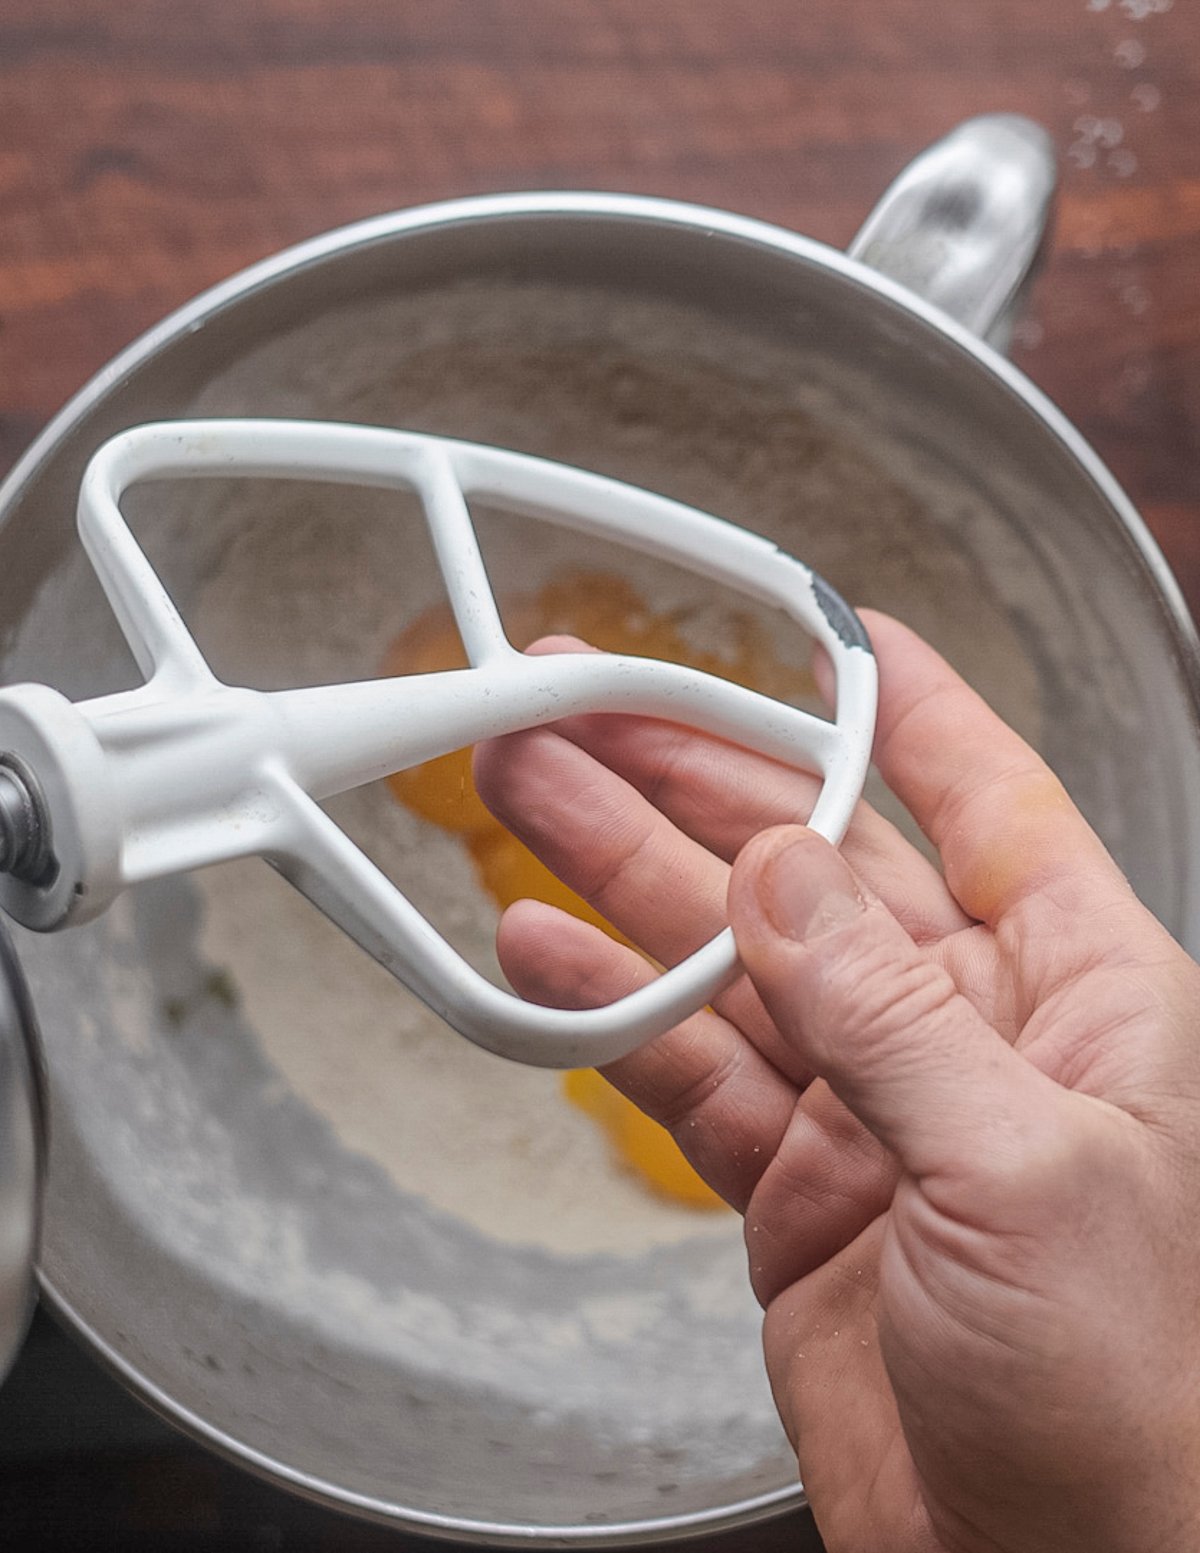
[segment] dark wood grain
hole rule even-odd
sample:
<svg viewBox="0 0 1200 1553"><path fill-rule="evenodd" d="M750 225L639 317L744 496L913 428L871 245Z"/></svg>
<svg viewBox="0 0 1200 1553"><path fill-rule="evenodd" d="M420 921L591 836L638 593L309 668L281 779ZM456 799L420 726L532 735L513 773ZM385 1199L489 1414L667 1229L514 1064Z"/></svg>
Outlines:
<svg viewBox="0 0 1200 1553"><path fill-rule="evenodd" d="M589 186L654 192L725 205L844 244L885 182L925 143L971 112L1002 106L1030 113L1051 128L1064 159L1057 239L1017 356L1092 439L1147 514L1196 604L1200 595L1200 15L1185 0L1138 20L1150 0L981 0L935 7L926 0L761 0L736 8L720 0L509 0L257 0L4 0L0 23L0 459L9 460L79 383L130 338L201 287L301 236L375 211L463 192L520 187ZM1119 125L1120 145L1089 147L1087 116Z"/></svg>
<svg viewBox="0 0 1200 1553"><path fill-rule="evenodd" d="M202 287L305 235L385 209L472 191L567 186L645 191L727 206L844 245L887 180L922 146L971 113L1004 107L1033 115L1052 131L1064 161L1056 240L1016 347L1018 359L1091 439L1132 493L1200 609L1200 11L1188 0L1141 17L1151 0L781 0L433 0L2 0L0 7L0 466L7 466L50 414L119 347ZM191 1506L211 1507L217 1468L182 1467L173 1547ZM261 1545L307 1546L293 1518ZM744 1541L764 1553L772 1532Z"/></svg>

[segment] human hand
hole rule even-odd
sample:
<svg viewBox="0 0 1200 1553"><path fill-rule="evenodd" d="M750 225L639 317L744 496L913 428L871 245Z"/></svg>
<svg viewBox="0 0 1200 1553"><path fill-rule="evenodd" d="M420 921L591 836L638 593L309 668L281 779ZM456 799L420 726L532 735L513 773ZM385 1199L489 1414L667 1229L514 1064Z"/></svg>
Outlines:
<svg viewBox="0 0 1200 1553"><path fill-rule="evenodd" d="M605 1073L673 1133L695 1166L744 1216L752 1282L765 1310L765 1362L829 1553L1175 1553L1200 1547L1200 1043L1200 970L1141 905L1051 773L922 642L891 620L867 615L882 671L876 765L941 854L944 876L864 804L838 853L792 820L810 809L816 784L764 759L662 723L610 716L579 719L482 745L475 761L479 790L498 816L625 934L661 963L675 963L730 920L747 973L709 1008ZM619 997L654 974L641 958L591 927L534 902L518 902L501 921L500 958L517 991L535 1000L582 1008Z"/></svg>

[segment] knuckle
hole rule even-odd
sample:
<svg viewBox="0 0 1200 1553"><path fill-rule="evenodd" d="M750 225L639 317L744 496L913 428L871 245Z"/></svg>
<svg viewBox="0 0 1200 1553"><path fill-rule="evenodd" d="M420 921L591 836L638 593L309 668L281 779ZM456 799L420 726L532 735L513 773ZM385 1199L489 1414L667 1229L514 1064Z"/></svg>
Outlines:
<svg viewBox="0 0 1200 1553"><path fill-rule="evenodd" d="M700 1067L689 1072L687 1079L671 1092L659 1096L655 1119L673 1133L690 1121L696 1121L734 1081L742 1065L740 1047L730 1045L709 1059L701 1059Z"/></svg>
<svg viewBox="0 0 1200 1553"><path fill-rule="evenodd" d="M890 1047L918 1026L924 1027L953 1015L958 998L957 989L945 969L915 949L909 958L899 959L894 946L879 935L846 935L834 962L821 965L818 978L818 1022L825 1030L836 1031L839 1044L850 1038L861 1051Z"/></svg>
<svg viewBox="0 0 1200 1553"><path fill-rule="evenodd" d="M652 763L646 774L643 790L647 800L659 808L666 808L681 795L685 798L691 797L691 786L695 776L696 750L695 735L687 731L664 725L656 729Z"/></svg>
<svg viewBox="0 0 1200 1553"><path fill-rule="evenodd" d="M593 856L577 860L578 877L570 881L582 896L601 910L613 902L640 888L643 875L654 875L654 835L650 826L646 825L637 830L631 829L608 834L607 845L597 846Z"/></svg>

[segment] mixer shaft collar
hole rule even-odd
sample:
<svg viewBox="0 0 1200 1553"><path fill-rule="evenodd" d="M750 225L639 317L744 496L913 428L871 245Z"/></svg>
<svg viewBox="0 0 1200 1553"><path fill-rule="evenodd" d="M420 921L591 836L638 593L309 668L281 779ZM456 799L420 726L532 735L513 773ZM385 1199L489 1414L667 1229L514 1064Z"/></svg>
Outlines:
<svg viewBox="0 0 1200 1553"><path fill-rule="evenodd" d="M47 826L31 779L15 765L13 756L0 755L0 871L35 885L51 865Z"/></svg>

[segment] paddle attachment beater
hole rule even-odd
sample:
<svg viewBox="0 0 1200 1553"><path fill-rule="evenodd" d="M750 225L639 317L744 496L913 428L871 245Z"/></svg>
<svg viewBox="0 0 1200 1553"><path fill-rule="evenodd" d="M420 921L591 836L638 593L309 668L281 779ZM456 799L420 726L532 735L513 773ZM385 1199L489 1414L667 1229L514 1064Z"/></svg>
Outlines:
<svg viewBox="0 0 1200 1553"><path fill-rule="evenodd" d="M625 1054L703 1006L737 973L736 951L728 929L650 984L611 1004L583 1011L538 1007L495 985L470 967L321 809L320 800L475 742L584 713L631 713L685 724L818 774L823 781L809 824L836 844L861 793L869 762L876 708L876 666L858 618L819 577L766 539L668 499L580 470L499 449L384 428L271 420L212 420L144 425L117 435L94 455L82 481L77 520L85 547L145 680L135 689L75 704L42 684L0 690L0 906L28 927L47 931L95 916L129 885L249 855L261 855L379 962L470 1041L518 1061L552 1067L595 1066ZM208 476L304 479L414 491L421 500L469 668L270 693L218 682L120 513L122 494L140 481ZM836 713L829 721L711 675L660 660L611 654L525 655L510 645L492 592L467 505L475 498L669 561L783 611L826 649L836 675Z"/></svg>

